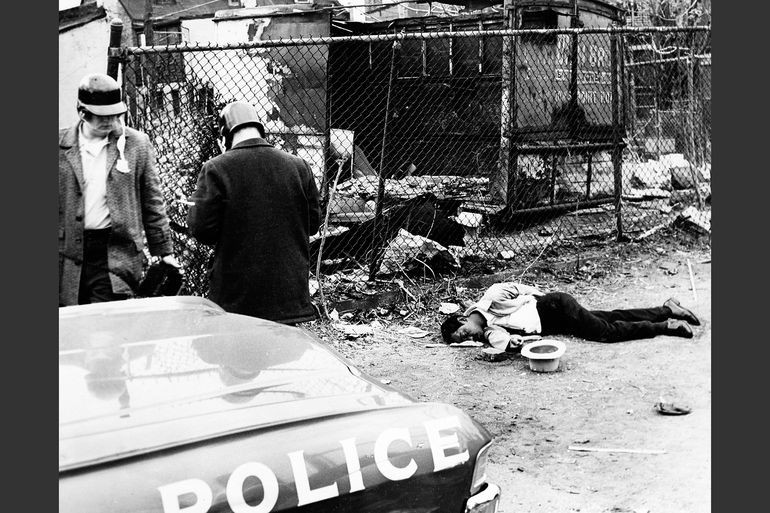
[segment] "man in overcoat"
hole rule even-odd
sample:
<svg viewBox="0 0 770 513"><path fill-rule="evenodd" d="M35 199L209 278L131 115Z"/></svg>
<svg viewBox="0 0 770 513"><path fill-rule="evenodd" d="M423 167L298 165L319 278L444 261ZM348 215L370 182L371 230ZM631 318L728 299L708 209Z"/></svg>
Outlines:
<svg viewBox="0 0 770 513"><path fill-rule="evenodd" d="M154 167L154 152L148 135L123 125L122 117L126 110L118 83L106 74L91 74L84 77L79 85L77 107L80 120L72 127L59 130L59 222L58 226L59 268L59 306L126 299L133 296L140 282L147 260L145 253L145 237L150 254L177 268L179 264L173 255L169 226L159 180Z"/></svg>
<svg viewBox="0 0 770 513"><path fill-rule="evenodd" d="M219 117L225 152L204 163L198 179L197 189L192 196L187 221L190 232L198 241L215 247L209 278L209 298L229 312L244 314L287 324L294 324L314 319L317 314L309 294L309 236L318 232L320 221L319 193L309 165L301 158L275 148L265 140L264 128L253 106L245 102L237 101L226 105Z"/></svg>

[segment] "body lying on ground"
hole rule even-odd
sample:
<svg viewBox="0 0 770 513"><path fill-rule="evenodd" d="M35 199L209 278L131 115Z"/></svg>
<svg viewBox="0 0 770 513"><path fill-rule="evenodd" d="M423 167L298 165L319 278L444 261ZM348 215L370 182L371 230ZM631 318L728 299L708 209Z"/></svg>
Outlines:
<svg viewBox="0 0 770 513"><path fill-rule="evenodd" d="M491 285L479 301L468 307L462 315L454 314L445 319L441 326L442 337L447 344L471 340L486 342L498 349L509 351L519 349L523 344L521 335L574 335L588 340L609 343L648 338L664 335L692 338L693 334L690 324L699 326L700 322L693 312L685 308L674 298L670 298L661 305L654 307L605 311L585 309L572 295L562 292L544 293L535 287L518 283L504 282Z"/></svg>

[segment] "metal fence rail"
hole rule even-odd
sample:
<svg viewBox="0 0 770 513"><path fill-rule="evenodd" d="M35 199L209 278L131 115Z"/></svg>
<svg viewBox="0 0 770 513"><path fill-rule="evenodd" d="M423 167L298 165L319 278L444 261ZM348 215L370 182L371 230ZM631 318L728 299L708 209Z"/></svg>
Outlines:
<svg viewBox="0 0 770 513"><path fill-rule="evenodd" d="M244 99L254 105L264 121L269 142L306 160L314 171L327 217L326 227L310 243L321 274L347 269L365 270L369 278L399 272L455 272L465 258L509 256L523 261L553 244L584 236L626 236L657 226L683 205L701 204L710 190L710 28L694 28L594 28L535 30L468 30L262 41L233 45L187 45L112 49L112 57L120 61L130 124L149 134L156 147L158 167L173 227L177 251L187 270L189 293L206 294L206 270L211 251L186 234L187 197L193 192L202 163L220 152L216 139L216 115L227 102Z"/></svg>

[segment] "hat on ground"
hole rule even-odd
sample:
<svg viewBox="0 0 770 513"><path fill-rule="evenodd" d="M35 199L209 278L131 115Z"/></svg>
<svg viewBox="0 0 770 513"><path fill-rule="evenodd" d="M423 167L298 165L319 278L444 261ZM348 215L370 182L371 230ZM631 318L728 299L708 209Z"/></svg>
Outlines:
<svg viewBox="0 0 770 513"><path fill-rule="evenodd" d="M101 116L111 116L125 113L127 108L121 97L121 92L120 87L115 79L107 75L98 73L94 73L85 76L81 81L78 88L78 106L83 108L96 115Z"/></svg>
<svg viewBox="0 0 770 513"><path fill-rule="evenodd" d="M264 138L264 127L260 120L254 107L250 104L244 101L235 101L225 106L220 113L220 120L222 135L226 137L237 129L242 127L251 125L257 127Z"/></svg>

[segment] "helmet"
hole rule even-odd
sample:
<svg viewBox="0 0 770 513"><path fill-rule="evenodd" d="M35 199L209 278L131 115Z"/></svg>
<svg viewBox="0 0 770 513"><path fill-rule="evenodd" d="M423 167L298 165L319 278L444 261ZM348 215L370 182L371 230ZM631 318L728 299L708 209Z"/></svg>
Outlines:
<svg viewBox="0 0 770 513"><path fill-rule="evenodd" d="M230 139L234 131L245 126L256 126L264 138L264 126L259 120L256 111L252 105L243 101L235 101L225 106L222 110L219 118L221 135L227 139Z"/></svg>
<svg viewBox="0 0 770 513"><path fill-rule="evenodd" d="M107 75L98 73L94 73L85 76L81 81L78 88L78 99L77 106L99 116L111 116L125 113L127 109L125 104L122 100L120 87L115 79Z"/></svg>

